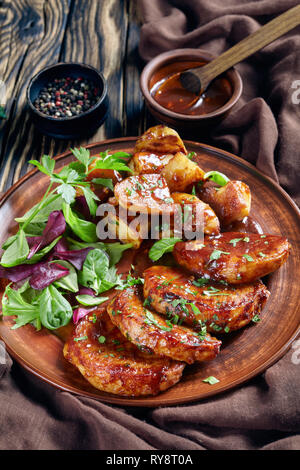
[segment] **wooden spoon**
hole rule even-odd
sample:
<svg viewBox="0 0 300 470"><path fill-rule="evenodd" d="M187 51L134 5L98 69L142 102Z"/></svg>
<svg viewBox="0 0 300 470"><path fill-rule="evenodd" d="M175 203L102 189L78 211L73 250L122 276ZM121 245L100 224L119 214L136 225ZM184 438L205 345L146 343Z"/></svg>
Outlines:
<svg viewBox="0 0 300 470"><path fill-rule="evenodd" d="M185 71L180 74L180 78L182 86L189 91L200 95L204 92L211 82L215 78L228 69L264 47L295 27L300 24L300 5L292 8L275 18L222 54L204 66L195 68Z"/></svg>

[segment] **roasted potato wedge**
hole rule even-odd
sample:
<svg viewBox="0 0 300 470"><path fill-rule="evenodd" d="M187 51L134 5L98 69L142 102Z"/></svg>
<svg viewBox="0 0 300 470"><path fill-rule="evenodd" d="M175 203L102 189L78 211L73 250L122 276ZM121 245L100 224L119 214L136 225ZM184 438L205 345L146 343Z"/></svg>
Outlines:
<svg viewBox="0 0 300 470"><path fill-rule="evenodd" d="M117 238L124 243L132 243L134 249L138 249L142 243L143 239L147 238L149 226L148 218L144 216L130 217L121 217L120 214L112 213L108 213L107 218L108 230L111 238L113 239Z"/></svg>
<svg viewBox="0 0 300 470"><path fill-rule="evenodd" d="M192 186L198 182L203 180L204 172L196 163L191 160L182 152L178 152L167 164L161 171L161 174L166 180L171 192L177 191L180 192L184 192L192 188Z"/></svg>
<svg viewBox="0 0 300 470"><path fill-rule="evenodd" d="M155 395L167 389L175 384L180 380L185 364L165 357L161 357L139 349L122 335L118 328L114 326L105 310L97 309L80 321L76 326L71 336L65 344L63 351L65 358L77 368L87 381L91 383L94 387L105 392L126 396L136 396Z"/></svg>
<svg viewBox="0 0 300 470"><path fill-rule="evenodd" d="M180 209L179 214L180 219L188 222L193 232L201 232L207 234L218 234L220 230L220 226L219 221L216 215L209 205L203 202L197 197L193 195L185 193L175 192L171 194L173 200L175 204L179 204ZM174 225L176 225L176 213L174 216Z"/></svg>
<svg viewBox="0 0 300 470"><path fill-rule="evenodd" d="M141 175L135 176L131 176L119 183L117 183L114 189L114 194L120 206L132 212L147 213L155 214L170 213L174 213L174 206L170 191L164 178L158 174L149 174L145 176Z"/></svg>
<svg viewBox="0 0 300 470"><path fill-rule="evenodd" d="M113 323L118 327L124 336L140 348L145 348L159 355L170 357L173 359L186 362L190 364L196 361L203 361L213 359L218 353L220 348L221 342L214 338L208 335L203 338L191 329L185 327L172 324L159 315L151 312L144 307L136 286L125 289L118 294L109 305L107 310Z"/></svg>
<svg viewBox="0 0 300 470"><path fill-rule="evenodd" d="M221 188L217 188L210 182L205 183L199 190L198 195L200 199L210 205L215 212L223 226L226 226L236 221L240 221L245 217L249 215L251 206L251 194L249 186L241 181L231 181Z"/></svg>
<svg viewBox="0 0 300 470"><path fill-rule="evenodd" d="M160 173L162 169L174 156L173 154L156 154L149 152L138 152L134 154L129 163L129 166L132 171L134 175L143 174L156 173Z"/></svg>
<svg viewBox="0 0 300 470"><path fill-rule="evenodd" d="M193 276L188 275L181 269L163 266L152 266L144 271L144 296L148 307L164 315L171 321L182 322L195 328L200 327L205 323L207 331L215 333L225 333L242 328L250 322L255 315L259 315L270 293L260 280L251 283L233 287L202 278L198 280Z"/></svg>
<svg viewBox="0 0 300 470"><path fill-rule="evenodd" d="M134 154L138 152L150 152L156 154L174 154L178 152L183 152L185 155L187 152L183 142L178 133L173 129L163 125L158 125L148 129L144 134L137 139L136 144L134 150Z"/></svg>
<svg viewBox="0 0 300 470"><path fill-rule="evenodd" d="M236 232L226 232L216 236L205 236L203 244L197 241L183 242L179 242L174 246L173 255L178 264L190 271L200 276L207 276L212 279L218 281L225 281L231 284L249 283L278 269L286 260L290 251L290 244L286 238L276 235L263 235L251 233L248 234Z"/></svg>

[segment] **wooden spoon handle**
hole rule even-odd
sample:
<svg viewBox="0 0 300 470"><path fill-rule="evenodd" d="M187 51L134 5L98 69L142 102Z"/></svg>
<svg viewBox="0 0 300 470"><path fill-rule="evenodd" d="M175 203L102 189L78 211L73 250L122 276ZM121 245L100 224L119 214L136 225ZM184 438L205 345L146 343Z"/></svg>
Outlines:
<svg viewBox="0 0 300 470"><path fill-rule="evenodd" d="M214 78L257 51L261 49L295 27L300 24L300 5L299 5L290 9L269 22L231 48L203 67L199 75L201 75L201 82L202 88L206 88L210 81Z"/></svg>

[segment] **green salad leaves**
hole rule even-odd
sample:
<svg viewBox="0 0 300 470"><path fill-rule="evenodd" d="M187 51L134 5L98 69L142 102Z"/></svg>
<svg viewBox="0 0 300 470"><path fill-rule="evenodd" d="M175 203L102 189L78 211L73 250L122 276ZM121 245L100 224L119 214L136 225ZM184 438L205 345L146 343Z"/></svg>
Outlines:
<svg viewBox="0 0 300 470"><path fill-rule="evenodd" d="M91 184L97 184L113 189L113 183L111 179L104 178L92 179L87 177L95 169L123 171L131 172L126 163L130 155L124 152L103 152L97 157L91 157L88 149L80 147L71 150L76 160L56 171L57 161L46 154L40 160L29 160L32 165L49 177L49 184L41 201L15 221L20 225L17 233L6 240L2 247L3 252L0 263L0 277L10 279L10 283L5 290L2 302L3 315L15 315L14 329L30 323L38 329L42 327L52 330L67 325L72 318L76 309L86 309L99 305L109 299L100 295L116 286L120 287L124 283L117 271L116 266L125 250L131 248L133 244L103 243L97 238L95 218L99 200L97 196L91 188ZM79 188L91 216L88 217L77 210L75 204ZM82 293L82 289L86 289L88 293Z"/></svg>

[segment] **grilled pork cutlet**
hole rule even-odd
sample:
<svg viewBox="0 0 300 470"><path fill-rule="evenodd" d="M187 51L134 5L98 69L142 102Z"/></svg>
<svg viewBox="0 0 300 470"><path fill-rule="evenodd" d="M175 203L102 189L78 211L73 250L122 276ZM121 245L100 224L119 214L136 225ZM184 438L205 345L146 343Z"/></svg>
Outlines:
<svg viewBox="0 0 300 470"><path fill-rule="evenodd" d="M191 364L197 361L204 361L212 359L219 353L221 342L202 331L196 332L186 327L176 325L157 314L150 311L144 306L138 290L136 286L130 288L126 288L117 295L109 305L107 310L110 316L111 320L130 341L140 348L152 351L158 355L165 356Z"/></svg>
<svg viewBox="0 0 300 470"><path fill-rule="evenodd" d="M166 357L160 357L150 352L138 348L124 337L117 327L113 325L105 309L97 309L80 321L75 328L73 334L65 344L63 352L66 359L77 367L86 380L90 382L92 386L102 391L118 395L135 397L149 395L155 395L169 388L178 382L181 378L185 364Z"/></svg>
<svg viewBox="0 0 300 470"><path fill-rule="evenodd" d="M286 260L290 251L290 244L286 238L276 235L265 235L250 233L247 234L238 232L226 232L216 236L206 236L203 241L178 242L174 247L173 254L177 263L189 271L200 276L206 276L213 280L220 281L224 281L230 284L250 283L278 269Z"/></svg>
<svg viewBox="0 0 300 470"><path fill-rule="evenodd" d="M183 323L197 329L205 323L208 332L223 333L242 328L250 322L255 315L259 315L270 293L262 282L258 280L252 283L240 285L235 287L214 282L206 278L199 279L187 274L180 268L161 266L154 266L144 270L144 295L148 307L166 316L170 320L177 323Z"/></svg>

